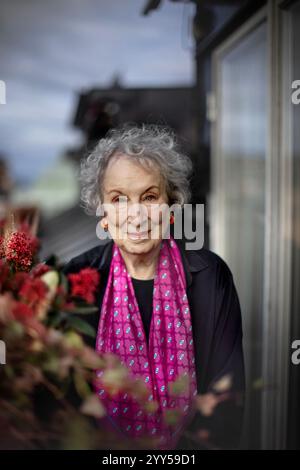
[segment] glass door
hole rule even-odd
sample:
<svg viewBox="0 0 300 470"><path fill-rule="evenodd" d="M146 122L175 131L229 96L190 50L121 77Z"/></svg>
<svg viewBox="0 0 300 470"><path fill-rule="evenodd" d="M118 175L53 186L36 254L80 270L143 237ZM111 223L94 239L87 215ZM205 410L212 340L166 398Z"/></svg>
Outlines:
<svg viewBox="0 0 300 470"><path fill-rule="evenodd" d="M244 435L242 442L242 448L261 448L261 394L256 390L262 376L262 353L264 293L265 226L266 164L268 119L267 86L267 27L263 13L260 13L217 50L214 55L214 92L216 103L216 120L213 125L212 140L213 155L212 168L212 194L210 216L211 236L210 247L226 261L232 271L239 296L242 310L247 388L247 398Z"/></svg>

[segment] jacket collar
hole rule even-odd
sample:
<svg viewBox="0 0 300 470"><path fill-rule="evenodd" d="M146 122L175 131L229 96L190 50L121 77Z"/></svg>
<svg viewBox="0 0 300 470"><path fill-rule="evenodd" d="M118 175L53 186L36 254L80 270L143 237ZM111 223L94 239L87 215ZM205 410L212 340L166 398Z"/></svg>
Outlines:
<svg viewBox="0 0 300 470"><path fill-rule="evenodd" d="M181 253L187 283L187 287L191 286L192 280L192 273L198 272L208 267L207 263L203 258L201 248L199 251L191 250L186 250L184 246L184 242L182 240L176 239L177 246L178 246ZM112 250L114 242L111 238L104 246L101 256L100 262L97 266L99 270L104 270L108 269L112 258Z"/></svg>
<svg viewBox="0 0 300 470"><path fill-rule="evenodd" d="M110 239L109 242L105 243L103 250L101 254L100 262L98 266L97 266L99 270L104 270L108 269L112 258L112 250L114 242L113 239Z"/></svg>
<svg viewBox="0 0 300 470"><path fill-rule="evenodd" d="M186 250L183 241L177 238L176 242L179 249L181 253L183 265L186 277L187 285L187 289L192 283L192 278L193 278L192 274L200 271L208 267L207 262L203 258L201 250L197 251L193 250Z"/></svg>

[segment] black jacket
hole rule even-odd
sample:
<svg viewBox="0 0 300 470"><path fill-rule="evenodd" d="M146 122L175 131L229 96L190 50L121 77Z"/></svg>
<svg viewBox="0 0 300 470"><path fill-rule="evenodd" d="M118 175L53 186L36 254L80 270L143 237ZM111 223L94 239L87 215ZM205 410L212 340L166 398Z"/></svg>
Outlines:
<svg viewBox="0 0 300 470"><path fill-rule="evenodd" d="M187 292L192 318L195 354L198 394L204 394L210 391L214 383L225 375L230 374L233 380L231 392L235 399L229 399L218 405L212 416L205 417L198 413L189 430L199 430L203 429L209 432L208 442L204 441L199 445L190 439L182 438L179 449L195 449L213 446L224 448L238 448L242 428L243 414L243 398L245 386L244 361L242 343L242 321L239 301L231 271L225 261L216 254L204 248L196 251L192 250L186 250L182 241L175 239L181 253L187 282ZM97 246L72 259L63 269L64 274L77 272L85 267L92 267L98 270L101 276L100 285L95 298L100 311L108 277L113 245L113 240L109 240L105 244ZM99 319L99 313L90 315L89 322L97 330ZM87 337L86 341L90 346L95 347L95 340Z"/></svg>

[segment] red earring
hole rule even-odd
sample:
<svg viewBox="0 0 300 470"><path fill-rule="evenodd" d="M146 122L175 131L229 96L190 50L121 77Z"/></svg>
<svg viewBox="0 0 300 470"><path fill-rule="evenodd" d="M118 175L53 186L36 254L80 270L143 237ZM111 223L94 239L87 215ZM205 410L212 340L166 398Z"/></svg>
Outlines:
<svg viewBox="0 0 300 470"><path fill-rule="evenodd" d="M175 220L173 213L171 213L170 218L170 224L174 224L174 220Z"/></svg>

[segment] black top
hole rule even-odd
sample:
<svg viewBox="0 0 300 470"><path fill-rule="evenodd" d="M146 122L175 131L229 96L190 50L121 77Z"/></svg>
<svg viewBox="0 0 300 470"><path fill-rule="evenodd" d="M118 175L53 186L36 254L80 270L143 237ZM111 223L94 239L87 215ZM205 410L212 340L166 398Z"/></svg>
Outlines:
<svg viewBox="0 0 300 470"><path fill-rule="evenodd" d="M154 279L145 280L141 280L137 279L131 277L135 293L139 308L146 336L148 343L149 339L150 325L151 321L153 306L153 297Z"/></svg>

